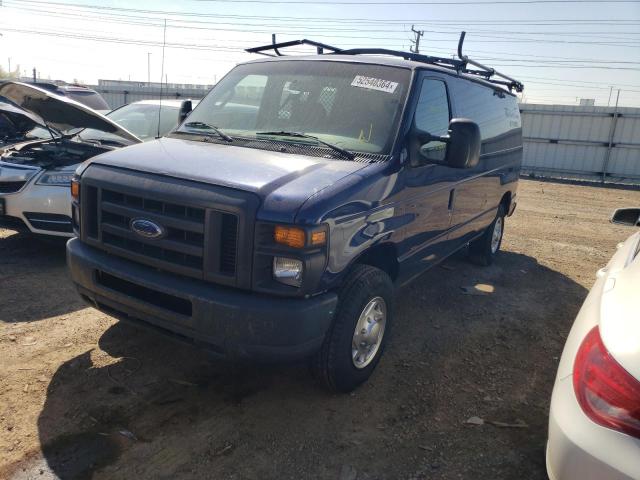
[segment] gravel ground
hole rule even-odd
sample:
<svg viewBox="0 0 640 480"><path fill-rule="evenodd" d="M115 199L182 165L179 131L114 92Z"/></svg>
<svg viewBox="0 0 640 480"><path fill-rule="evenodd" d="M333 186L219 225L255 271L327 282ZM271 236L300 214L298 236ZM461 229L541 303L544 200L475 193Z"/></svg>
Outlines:
<svg viewBox="0 0 640 480"><path fill-rule="evenodd" d="M522 180L516 214L508 220L502 254L491 268L471 266L461 254L428 272L400 293L393 335L385 357L368 383L350 395L329 395L313 383L304 364L280 366L235 366L215 361L202 352L121 323L84 305L77 297L65 271L63 247L0 229L0 478L197 478L238 479L243 478L410 479L545 478L544 455L548 404L559 355L570 326L593 281L596 270L607 262L617 244L632 233L632 229L610 225L607 220L614 207L640 205L640 192ZM481 296L463 294L463 288L481 283L493 286L493 293ZM464 423L473 416L486 420L481 426ZM497 426L488 422L502 422L512 427Z"/></svg>

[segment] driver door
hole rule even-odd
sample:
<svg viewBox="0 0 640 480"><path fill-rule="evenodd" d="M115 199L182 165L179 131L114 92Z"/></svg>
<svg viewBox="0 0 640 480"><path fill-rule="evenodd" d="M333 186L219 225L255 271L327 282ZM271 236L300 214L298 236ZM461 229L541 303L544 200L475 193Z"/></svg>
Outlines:
<svg viewBox="0 0 640 480"><path fill-rule="evenodd" d="M406 214L413 219L405 228L400 257L402 264L403 275L408 280L444 258L451 251L447 239L451 224L455 192L453 187L455 182L456 170L444 164L446 145L442 142L432 141L422 146L421 153L429 161L408 161L402 173L404 187L401 193ZM443 136L447 134L451 112L446 82L440 78L423 77L414 117L415 127L436 136Z"/></svg>

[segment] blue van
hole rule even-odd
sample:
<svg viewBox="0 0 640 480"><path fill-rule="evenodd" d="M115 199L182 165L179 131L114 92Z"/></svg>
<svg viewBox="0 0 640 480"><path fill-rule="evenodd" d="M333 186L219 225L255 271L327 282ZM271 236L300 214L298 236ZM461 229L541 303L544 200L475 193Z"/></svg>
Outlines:
<svg viewBox="0 0 640 480"><path fill-rule="evenodd" d="M164 138L99 155L80 166L72 183L74 238L67 243L68 266L79 293L90 304L118 318L152 327L227 357L266 360L310 358L313 373L329 389L346 393L366 380L380 360L392 323L396 289L459 250L467 248L473 261L489 265L499 252L506 217L513 214L522 155L521 120L514 90L522 90L522 84L462 56L456 60L385 50L342 50L305 40L252 49L261 54L295 44L317 45L317 56L269 56L234 67L208 94L180 125Z"/></svg>

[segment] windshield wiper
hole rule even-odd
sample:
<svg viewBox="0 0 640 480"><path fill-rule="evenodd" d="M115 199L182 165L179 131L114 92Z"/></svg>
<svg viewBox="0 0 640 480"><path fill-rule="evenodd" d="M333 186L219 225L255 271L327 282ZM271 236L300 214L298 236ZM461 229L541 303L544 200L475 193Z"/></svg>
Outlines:
<svg viewBox="0 0 640 480"><path fill-rule="evenodd" d="M206 129L211 130L214 132L224 140L228 142L233 142L232 138L217 127L204 122L196 121L191 121L193 122L188 122L183 125L186 127L197 129Z"/></svg>
<svg viewBox="0 0 640 480"><path fill-rule="evenodd" d="M256 135L262 135L281 136L297 138L303 138L312 139L325 146L326 146L350 160L354 160L355 156L354 154L338 146L322 140L315 136L302 133L298 132L276 131L270 131L266 132L256 132Z"/></svg>

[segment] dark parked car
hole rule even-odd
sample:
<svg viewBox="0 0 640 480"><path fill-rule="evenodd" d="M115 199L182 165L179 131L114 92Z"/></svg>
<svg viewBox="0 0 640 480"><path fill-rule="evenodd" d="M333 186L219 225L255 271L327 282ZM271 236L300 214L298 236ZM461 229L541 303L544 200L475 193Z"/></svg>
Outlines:
<svg viewBox="0 0 640 480"><path fill-rule="evenodd" d="M89 303L121 319L153 327L226 356L265 359L311 358L312 371L327 388L348 392L367 379L379 361L392 324L395 289L467 245L474 261L489 265L500 249L505 217L514 211L522 151L521 124L516 98L510 90L523 88L520 83L487 69L468 69L469 58L454 60L386 50L334 50L330 54L265 58L237 66L211 90L182 124L167 137L96 156L79 168L72 184L76 237L67 243L68 265L79 292ZM326 51L328 46L306 41Z"/></svg>
<svg viewBox="0 0 640 480"><path fill-rule="evenodd" d="M109 106L102 96L96 91L85 86L76 84L59 84L47 82L34 82L32 84L38 87L61 96L64 96L83 104L104 114L110 110Z"/></svg>

